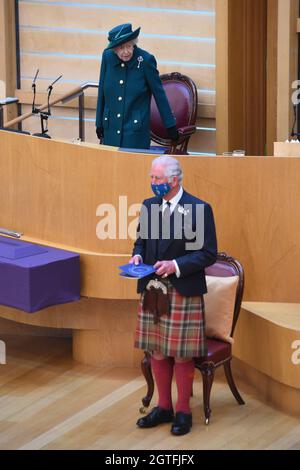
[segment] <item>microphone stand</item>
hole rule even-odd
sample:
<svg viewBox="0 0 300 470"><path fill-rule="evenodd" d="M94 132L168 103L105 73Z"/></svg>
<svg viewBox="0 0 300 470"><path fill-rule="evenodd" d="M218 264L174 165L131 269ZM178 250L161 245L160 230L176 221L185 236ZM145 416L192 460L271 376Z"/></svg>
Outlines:
<svg viewBox="0 0 300 470"><path fill-rule="evenodd" d="M33 134L35 136L51 139L51 138L48 133L47 135L48 129L48 119L50 115L51 117L50 103L50 99L53 88L53 86L58 80L62 78L62 75L61 75L51 83L48 87L47 92L48 90L48 95L47 99L48 107L47 111L37 111L40 113L41 123L41 128L42 132Z"/></svg>
<svg viewBox="0 0 300 470"><path fill-rule="evenodd" d="M32 109L32 113L34 114L38 114L39 112L39 110L35 107L36 91L36 80L39 73L39 69L37 69L35 76L32 83L33 96Z"/></svg>

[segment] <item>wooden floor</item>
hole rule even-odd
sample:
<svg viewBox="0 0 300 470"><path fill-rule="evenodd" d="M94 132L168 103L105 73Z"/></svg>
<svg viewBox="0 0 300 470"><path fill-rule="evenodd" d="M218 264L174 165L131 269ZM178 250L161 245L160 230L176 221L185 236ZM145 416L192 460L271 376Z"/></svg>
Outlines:
<svg viewBox="0 0 300 470"><path fill-rule="evenodd" d="M240 390L246 402L246 406L238 406L231 394L221 375L217 374L212 394L212 420L209 426L204 426L202 407L202 386L198 375L195 383L192 403L194 424L190 434L180 437L175 437L171 435L167 424L151 430L143 430L136 428L135 423L139 415L140 399L145 390L144 380L137 369L119 369L114 368L100 369L80 365L73 360L71 354L71 341L67 338L54 338L2 336L7 346L7 365L0 365L0 449L133 449L164 450L229 449L300 449L300 421L273 409L255 399L251 390L244 385L239 384Z"/></svg>

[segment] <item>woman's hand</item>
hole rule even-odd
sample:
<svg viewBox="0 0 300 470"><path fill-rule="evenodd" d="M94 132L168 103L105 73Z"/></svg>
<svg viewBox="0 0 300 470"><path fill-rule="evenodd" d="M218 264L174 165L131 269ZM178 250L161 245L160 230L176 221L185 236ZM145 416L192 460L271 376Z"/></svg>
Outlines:
<svg viewBox="0 0 300 470"><path fill-rule="evenodd" d="M103 128L101 127L97 127L96 129L96 133L98 138L100 142L101 144L103 140Z"/></svg>
<svg viewBox="0 0 300 470"><path fill-rule="evenodd" d="M170 141L177 141L179 138L179 134L177 129L176 126L172 126L174 127L167 128L168 137L172 140Z"/></svg>

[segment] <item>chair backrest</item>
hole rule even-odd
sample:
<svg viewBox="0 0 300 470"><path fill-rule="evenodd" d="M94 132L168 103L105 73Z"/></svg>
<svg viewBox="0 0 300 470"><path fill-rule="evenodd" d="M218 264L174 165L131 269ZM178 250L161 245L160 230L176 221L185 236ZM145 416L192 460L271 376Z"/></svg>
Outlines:
<svg viewBox="0 0 300 470"><path fill-rule="evenodd" d="M164 74L160 76L161 79L172 110L176 118L176 126L179 128L191 125L195 125L197 116L198 99L197 98L197 89L195 83L188 77L177 72L174 72L169 74ZM151 128L151 139L162 145L166 145L166 141L170 142L169 138L160 116L155 100L152 95L151 104L151 120L150 124Z"/></svg>
<svg viewBox="0 0 300 470"><path fill-rule="evenodd" d="M231 334L233 336L234 331L239 315L243 296L244 286L244 270L242 266L239 261L229 256L225 253L218 253L217 262L205 269L205 274L211 276L225 277L238 276L239 278L238 284L237 286L235 302L233 320Z"/></svg>

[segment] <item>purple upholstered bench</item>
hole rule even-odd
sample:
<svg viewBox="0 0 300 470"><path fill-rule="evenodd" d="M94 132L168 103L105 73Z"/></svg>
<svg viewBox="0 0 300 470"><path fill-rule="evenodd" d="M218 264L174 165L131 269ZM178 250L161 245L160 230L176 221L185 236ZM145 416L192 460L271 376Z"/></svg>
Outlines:
<svg viewBox="0 0 300 470"><path fill-rule="evenodd" d="M80 296L80 277L79 254L50 247L47 247L5 237L0 236L0 304L7 306L14 307L29 313L34 312L49 306L79 300Z"/></svg>

